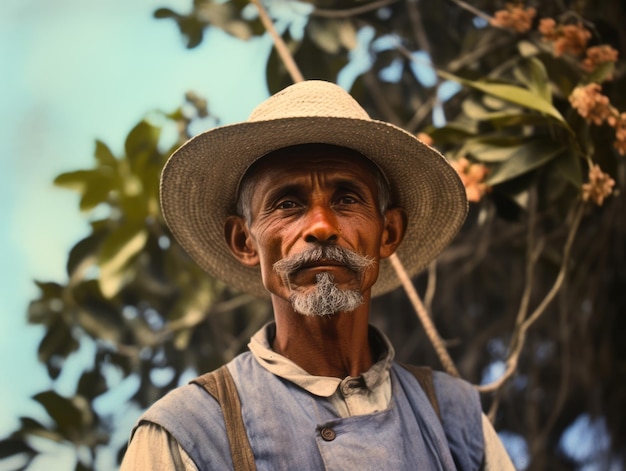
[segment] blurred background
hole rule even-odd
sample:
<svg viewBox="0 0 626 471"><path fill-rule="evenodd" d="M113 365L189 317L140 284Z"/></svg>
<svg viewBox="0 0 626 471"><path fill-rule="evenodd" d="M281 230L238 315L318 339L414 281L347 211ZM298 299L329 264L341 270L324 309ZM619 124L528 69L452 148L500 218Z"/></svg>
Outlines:
<svg viewBox="0 0 626 471"><path fill-rule="evenodd" d="M0 16L0 58L3 65L0 116L1 299L0 324L0 469L116 469L132 424L144 408L172 388L227 361L246 347L248 337L272 316L266 303L236 292L199 271L171 237L158 211L158 174L169 153L190 136L211 127L243 120L262 99L293 81L260 22L255 7L243 1L138 0L78 1L6 0ZM272 0L264 3L305 77L335 81L352 93L374 117L390 121L434 143L457 168L472 201L468 221L457 241L426 271L414 279L462 377L482 387L484 405L519 469L623 470L626 438L626 299L624 198L626 126L624 6L614 1L547 2L510 5L496 1L302 1ZM400 360L443 368L403 291L399 290L375 301L371 320L390 335Z"/></svg>
<svg viewBox="0 0 626 471"><path fill-rule="evenodd" d="M88 167L93 164L96 139L103 140L118 154L130 129L153 110L173 111L180 107L187 92L192 90L211 96L210 108L225 123L245 119L253 107L267 95L263 69L272 42L262 38L245 43L231 37L216 28L206 33L210 41L192 50L187 49L175 23L154 20L153 12L166 3L158 0L102 1L86 3L72 0L56 2L9 0L3 3L0 19L0 56L2 64L0 123L0 156L4 169L0 173L1 249L0 280L1 300L0 327L0 436L5 436L20 426L19 416L43 413L30 397L53 386L44 366L37 361L37 348L45 333L45 328L26 324L28 303L38 294L34 280L67 281L66 263L69 250L88 230L87 217L78 210L78 197L73 193L53 186L53 180L59 173ZM166 2L172 8L190 9L190 1L175 0ZM69 380L56 386L61 390L74 387ZM82 368L78 359L75 370Z"/></svg>

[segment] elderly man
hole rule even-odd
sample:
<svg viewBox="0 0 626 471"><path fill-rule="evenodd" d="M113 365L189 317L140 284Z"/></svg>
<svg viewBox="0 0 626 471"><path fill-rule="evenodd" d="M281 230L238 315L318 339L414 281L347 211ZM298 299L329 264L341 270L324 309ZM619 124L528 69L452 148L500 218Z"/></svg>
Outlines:
<svg viewBox="0 0 626 471"><path fill-rule="evenodd" d="M143 415L134 431L121 469L348 470L352 469L387 470L505 470L514 468L489 422L483 417L477 394L469 384L441 373L399 365L393 361L393 349L386 337L368 323L371 297L393 290L399 283L387 258L397 252L411 276L426 266L454 237L465 217L467 206L463 185L441 155L398 127L371 119L351 96L333 83L310 81L290 86L259 105L246 122L217 128L195 137L174 153L162 173L161 198L165 218L178 241L203 269L237 288L271 299L275 320L252 337L248 351L227 365L167 394Z"/></svg>

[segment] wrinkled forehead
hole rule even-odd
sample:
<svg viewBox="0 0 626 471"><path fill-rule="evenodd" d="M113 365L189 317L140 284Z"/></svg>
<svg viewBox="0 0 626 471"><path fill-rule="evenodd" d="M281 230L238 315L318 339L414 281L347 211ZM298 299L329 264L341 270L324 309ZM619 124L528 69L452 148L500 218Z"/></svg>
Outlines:
<svg viewBox="0 0 626 471"><path fill-rule="evenodd" d="M357 151L348 148L325 144L306 144L278 149L256 160L246 171L240 180L238 187L238 195L243 185L251 183L255 178L263 175L272 169L281 168L292 168L296 169L308 166L330 171L341 167L358 168L375 181L383 181L388 187L388 183L383 173L375 163Z"/></svg>

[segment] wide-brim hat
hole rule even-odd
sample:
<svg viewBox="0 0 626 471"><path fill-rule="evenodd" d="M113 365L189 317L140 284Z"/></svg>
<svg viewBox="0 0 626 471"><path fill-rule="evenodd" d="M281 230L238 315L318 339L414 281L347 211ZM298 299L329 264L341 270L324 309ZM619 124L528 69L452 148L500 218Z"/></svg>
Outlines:
<svg viewBox="0 0 626 471"><path fill-rule="evenodd" d="M405 208L408 218L407 233L397 252L409 275L413 276L425 267L447 246L457 233L467 214L467 201L464 187L455 171L441 154L401 128L385 122L371 119L365 110L342 88L330 82L318 81L304 81L288 87L262 102L245 122L218 127L195 136L174 152L164 167L161 179L161 205L166 222L179 243L201 268L235 288L261 297L269 296L262 283L259 268L245 266L235 259L227 245L224 233L224 223L228 216L235 214L239 182L246 171L254 162L272 151L291 146L312 143L330 144L356 150L377 165L389 183L393 204ZM378 280L372 288L373 297L388 292L399 286L400 282L388 260L381 260ZM297 166L298 155L293 155L293 165Z"/></svg>

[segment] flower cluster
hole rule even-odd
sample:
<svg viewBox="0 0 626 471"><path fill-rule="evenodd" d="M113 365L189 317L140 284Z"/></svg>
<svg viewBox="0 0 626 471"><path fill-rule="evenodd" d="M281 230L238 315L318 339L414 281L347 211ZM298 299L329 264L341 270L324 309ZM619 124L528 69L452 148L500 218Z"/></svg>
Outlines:
<svg viewBox="0 0 626 471"><path fill-rule="evenodd" d="M540 23L538 28L545 41L549 41L553 43L553 49L554 55L558 57L566 53L578 56L582 55L585 51L588 42L591 37L591 33L580 23L576 24L564 24L566 25L557 24L555 20L551 18L540 19Z"/></svg>
<svg viewBox="0 0 626 471"><path fill-rule="evenodd" d="M596 83L591 83L585 86L577 86L569 96L569 101L573 108L577 110L580 115L588 122L596 125L600 125L608 119L612 113L609 98L601 93L601 86Z"/></svg>
<svg viewBox="0 0 626 471"><path fill-rule="evenodd" d="M607 196L611 195L615 182L609 175L603 172L598 165L593 165L589 170L589 182L582 185L583 192L582 197L584 201L593 201L596 205L601 206Z"/></svg>
<svg viewBox="0 0 626 471"><path fill-rule="evenodd" d="M476 163L471 163L464 157L450 163L456 171L466 189L467 199L472 202L479 202L483 196L491 190L491 187L484 182L485 179L489 172L489 170L485 165Z"/></svg>
<svg viewBox="0 0 626 471"><path fill-rule="evenodd" d="M576 87L570 95L569 100L572 106L588 123L592 123L596 125L601 125L606 122L607 124L615 129L615 139L614 146L621 155L626 155L626 113L621 113L610 104L609 98L601 93L601 86L595 82L587 85Z"/></svg>
<svg viewBox="0 0 626 471"><path fill-rule="evenodd" d="M587 49L585 58L582 63L582 68L588 73L593 73L599 66L610 62L615 63L618 58L618 51L607 45L602 45L598 46L594 46ZM608 79L612 79L612 75L606 78Z"/></svg>
<svg viewBox="0 0 626 471"><path fill-rule="evenodd" d="M519 33L525 33L531 29L532 21L536 15L536 9L531 7L525 9L523 6L509 3L506 4L506 9L495 12L494 17L489 21L492 26L511 29Z"/></svg>

